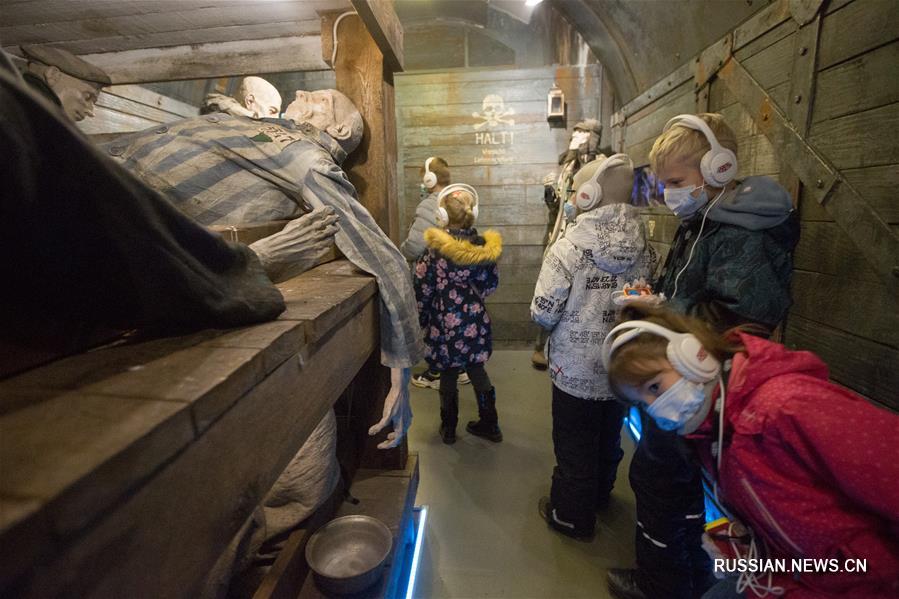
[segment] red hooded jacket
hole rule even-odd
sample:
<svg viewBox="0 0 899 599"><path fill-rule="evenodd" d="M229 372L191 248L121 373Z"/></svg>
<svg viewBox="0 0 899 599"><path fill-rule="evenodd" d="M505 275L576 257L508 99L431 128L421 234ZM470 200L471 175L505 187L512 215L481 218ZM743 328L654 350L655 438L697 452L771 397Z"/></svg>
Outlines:
<svg viewBox="0 0 899 599"><path fill-rule="evenodd" d="M896 599L899 593L899 416L829 381L827 366L811 352L791 351L781 345L750 335L739 335L747 350L735 356L726 389L724 451L718 479L719 499L766 542L770 558L785 558L789 570L795 558L835 559L842 570L847 559L866 559L867 573L838 572L822 573L795 572L775 575L774 584L783 588L788 599L843 597L855 599ZM718 416L713 410L701 428L692 435L705 463L711 464L710 441L717 441L713 426Z"/></svg>

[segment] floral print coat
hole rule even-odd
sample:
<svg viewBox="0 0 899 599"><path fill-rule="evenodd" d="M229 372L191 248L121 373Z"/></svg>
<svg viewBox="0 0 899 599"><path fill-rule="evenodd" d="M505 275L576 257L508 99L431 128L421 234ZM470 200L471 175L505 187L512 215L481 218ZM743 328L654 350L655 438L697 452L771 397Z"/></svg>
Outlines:
<svg viewBox="0 0 899 599"><path fill-rule="evenodd" d="M487 230L481 238L474 228L445 231L437 228L430 228L425 231L425 240L428 250L416 263L414 269L414 285L419 313L419 321L425 333L426 359L432 369L441 371L486 362L492 353L491 322L485 304L485 298L495 291L499 282L497 262L502 250L502 242L499 233Z"/></svg>

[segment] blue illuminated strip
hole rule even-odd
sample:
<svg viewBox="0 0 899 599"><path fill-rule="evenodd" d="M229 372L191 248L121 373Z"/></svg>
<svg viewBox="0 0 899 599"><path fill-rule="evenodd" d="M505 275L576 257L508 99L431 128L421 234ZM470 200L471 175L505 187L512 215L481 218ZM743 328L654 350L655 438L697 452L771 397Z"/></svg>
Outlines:
<svg viewBox="0 0 899 599"><path fill-rule="evenodd" d="M406 599L412 599L417 575L422 543L425 532L428 510L428 506L424 505L417 509L420 511L412 562L410 576L407 586Z"/></svg>

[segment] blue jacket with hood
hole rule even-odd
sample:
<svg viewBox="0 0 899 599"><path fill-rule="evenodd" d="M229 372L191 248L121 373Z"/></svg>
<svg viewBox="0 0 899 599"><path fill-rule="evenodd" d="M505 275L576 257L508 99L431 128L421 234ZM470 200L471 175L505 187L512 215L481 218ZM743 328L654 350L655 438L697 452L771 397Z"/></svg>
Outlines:
<svg viewBox="0 0 899 599"><path fill-rule="evenodd" d="M772 179L765 177L750 177L738 183L735 189L728 192L709 210L701 238L697 241L704 209L679 226L661 274L654 288L665 295L676 310L703 318L722 330L744 323L757 323L772 331L783 319L791 303L790 290L793 252L799 236L799 224L792 212L792 201L787 191Z"/></svg>

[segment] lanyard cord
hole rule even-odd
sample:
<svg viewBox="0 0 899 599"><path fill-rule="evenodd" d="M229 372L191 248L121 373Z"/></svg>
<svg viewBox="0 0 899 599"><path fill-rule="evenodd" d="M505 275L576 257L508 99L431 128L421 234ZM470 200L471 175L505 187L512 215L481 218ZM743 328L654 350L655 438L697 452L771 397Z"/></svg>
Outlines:
<svg viewBox="0 0 899 599"><path fill-rule="evenodd" d="M674 288L670 299L674 299L676 296L678 288L678 282L680 277L687 268L692 260L694 251L700 240L708 214L713 207L721 199L727 188L723 188L716 198L711 202L704 212L699 231L690 250L687 262L681 270L677 274L675 279Z"/></svg>

